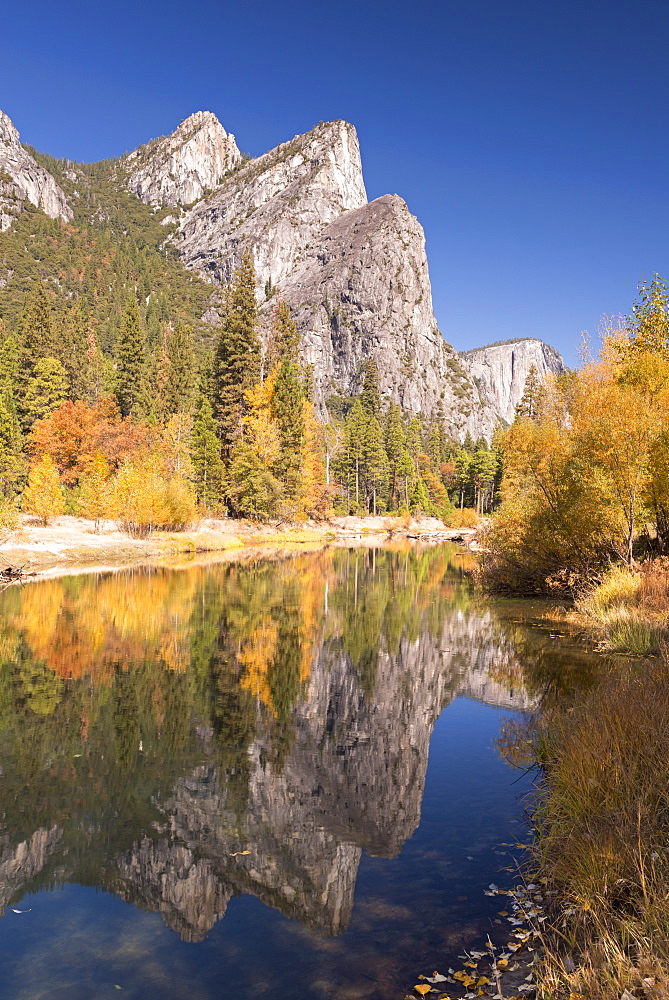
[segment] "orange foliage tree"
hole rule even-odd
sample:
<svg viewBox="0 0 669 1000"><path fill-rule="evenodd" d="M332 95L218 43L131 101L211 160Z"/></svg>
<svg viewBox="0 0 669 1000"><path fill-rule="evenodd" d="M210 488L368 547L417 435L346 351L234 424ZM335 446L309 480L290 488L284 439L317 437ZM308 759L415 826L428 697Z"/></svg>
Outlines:
<svg viewBox="0 0 669 1000"><path fill-rule="evenodd" d="M96 453L102 455L112 470L118 468L122 461L132 458L148 448L153 434L146 425L121 416L116 400L112 397L103 397L91 405L81 401L67 401L47 417L39 421L34 425L27 442L28 453L36 460L47 454L51 457L60 474L61 480L65 485L75 485L88 469Z"/></svg>

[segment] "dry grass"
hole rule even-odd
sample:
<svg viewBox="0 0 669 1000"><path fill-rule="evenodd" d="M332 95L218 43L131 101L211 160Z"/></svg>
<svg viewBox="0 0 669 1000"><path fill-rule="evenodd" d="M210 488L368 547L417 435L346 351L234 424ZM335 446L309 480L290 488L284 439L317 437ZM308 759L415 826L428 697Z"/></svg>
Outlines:
<svg viewBox="0 0 669 1000"><path fill-rule="evenodd" d="M657 654L669 641L669 559L663 558L650 561L633 570L623 566L612 567L599 585L586 592L576 603L577 610L589 621L609 649L647 655Z"/></svg>
<svg viewBox="0 0 669 1000"><path fill-rule="evenodd" d="M537 876L545 878L561 905L552 927L544 931L545 952L542 965L540 998L556 1000L573 996L597 1000L620 1000L626 989L632 997L669 998L669 668L662 660L609 675L578 707L545 720L538 730L537 753L544 775L543 795L536 813L537 835L535 853ZM654 582L648 593L656 593Z"/></svg>

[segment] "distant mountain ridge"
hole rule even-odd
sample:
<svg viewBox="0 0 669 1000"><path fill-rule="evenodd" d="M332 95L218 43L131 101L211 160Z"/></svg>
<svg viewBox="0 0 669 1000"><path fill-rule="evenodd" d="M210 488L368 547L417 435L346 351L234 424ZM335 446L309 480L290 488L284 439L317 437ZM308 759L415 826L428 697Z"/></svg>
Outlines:
<svg viewBox="0 0 669 1000"><path fill-rule="evenodd" d="M185 119L170 136L156 139L103 167L108 189L140 199L164 229L163 246L177 256L184 268L214 288L202 319L216 323L217 288L227 283L246 249L252 254L257 274L262 330L267 334L275 301L280 297L290 305L300 333L304 360L313 366L316 405L324 418L332 397L349 397L359 392L365 363L374 357L379 367L382 396L400 403L406 411L430 416L439 411L453 438L491 436L496 424L513 419L513 407L523 393L525 374L533 363L542 378L562 370L560 354L531 338L515 341L512 349L500 345L459 353L444 341L434 316L423 229L398 195L386 195L368 203L355 127L343 121L323 123L255 159L244 159L233 137L211 112L198 112ZM86 182L86 168L61 160L56 178L20 145L18 133L7 116L0 112L0 228L9 228L28 202L55 219L70 223ZM90 217L105 222L105 209L97 208Z"/></svg>

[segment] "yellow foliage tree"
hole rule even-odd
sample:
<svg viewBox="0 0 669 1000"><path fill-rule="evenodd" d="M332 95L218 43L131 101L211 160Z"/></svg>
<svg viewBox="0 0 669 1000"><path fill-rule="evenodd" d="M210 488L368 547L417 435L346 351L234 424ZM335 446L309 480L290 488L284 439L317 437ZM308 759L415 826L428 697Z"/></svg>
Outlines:
<svg viewBox="0 0 669 1000"><path fill-rule="evenodd" d="M102 452L97 452L90 461L87 472L82 475L80 479L79 511L82 516L92 519L95 523L95 531L99 532L101 520L110 513L109 483L109 465Z"/></svg>
<svg viewBox="0 0 669 1000"><path fill-rule="evenodd" d="M191 487L183 478L176 476L168 479L163 475L160 459L152 456L140 465L136 462L125 462L110 485L110 513L120 521L124 529L133 537L145 537L152 531L159 528L182 529L197 518L197 502Z"/></svg>
<svg viewBox="0 0 669 1000"><path fill-rule="evenodd" d="M632 320L607 329L599 359L550 386L534 420L518 419L503 438L504 476L501 492L503 501L489 535L484 570L490 582L505 589L542 590L557 583L576 587L614 557L634 563L635 542L642 532L662 553L669 543L669 296L656 278Z"/></svg>
<svg viewBox="0 0 669 1000"><path fill-rule="evenodd" d="M63 514L65 510L65 500L57 469L53 459L46 453L30 471L26 488L23 495L22 504L24 511L36 515L43 525L47 525L50 519Z"/></svg>

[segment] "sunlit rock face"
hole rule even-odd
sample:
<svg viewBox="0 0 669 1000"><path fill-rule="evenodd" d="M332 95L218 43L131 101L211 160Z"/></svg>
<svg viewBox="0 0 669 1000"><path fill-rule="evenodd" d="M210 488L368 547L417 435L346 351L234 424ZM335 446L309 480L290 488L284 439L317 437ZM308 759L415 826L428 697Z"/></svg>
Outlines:
<svg viewBox="0 0 669 1000"><path fill-rule="evenodd" d="M227 174L241 162L242 158L236 144L234 135L228 134L212 112L197 112L183 121L172 135L154 140L123 158L123 165L129 173L126 181L128 188L147 204L172 207L196 202L208 191L219 186Z"/></svg>
<svg viewBox="0 0 669 1000"><path fill-rule="evenodd" d="M0 917L4 914L5 908L12 897L26 886L37 875L42 871L64 833L61 828L55 826L50 829L41 828L35 831L29 839L12 846L8 835L0 831Z"/></svg>
<svg viewBox="0 0 669 1000"><path fill-rule="evenodd" d="M355 129L345 122L337 121L316 128L247 163L181 219L174 243L184 264L215 283L228 282L245 249L252 253L260 291L269 279L282 291L287 276L301 253L326 226L344 212L364 205L367 199L363 181L359 147Z"/></svg>
<svg viewBox="0 0 669 1000"><path fill-rule="evenodd" d="M0 111L0 231L10 227L13 221L20 212L25 201L41 209L52 219L58 218L66 222L72 218L72 213L62 190L48 171L37 164L32 156L21 146L19 133L10 119L4 112Z"/></svg>
<svg viewBox="0 0 669 1000"><path fill-rule="evenodd" d="M380 369L382 393L411 412L431 414L441 404L450 432L461 439L466 433L491 435L497 416L459 363L457 353L443 340L434 317L423 230L397 195L386 195L368 205L356 132L350 124L340 121L320 125L241 167L178 220L178 232L171 238L184 264L215 284L228 283L245 250L251 252L257 273L259 302L263 303L266 289L277 289L263 308L263 333L266 338L277 298L288 301L301 333L304 361L313 365L320 416L327 417L327 398L333 394L353 395L360 389L365 363L373 357ZM177 147L177 133L169 141Z"/></svg>
<svg viewBox="0 0 669 1000"><path fill-rule="evenodd" d="M481 395L491 409L507 423L513 422L515 415L515 407L521 400L530 368L534 365L541 380L545 382L548 376L560 374L564 369L564 362L556 349L537 339L528 338L475 349L461 355L461 361L472 380L479 388Z"/></svg>
<svg viewBox="0 0 669 1000"><path fill-rule="evenodd" d="M354 395L360 392L365 363L373 358L379 368L381 394L410 412L431 414L441 404L447 428L453 436L461 438L467 433L490 435L497 420L494 412L482 399L459 362L458 354L443 339L434 316L423 229L398 195L387 195L342 215L326 227L304 252L281 287L281 295L288 303L301 332L304 360L314 367L317 405L326 416L328 397L333 394ZM270 309L265 309L265 325L271 323Z"/></svg>

